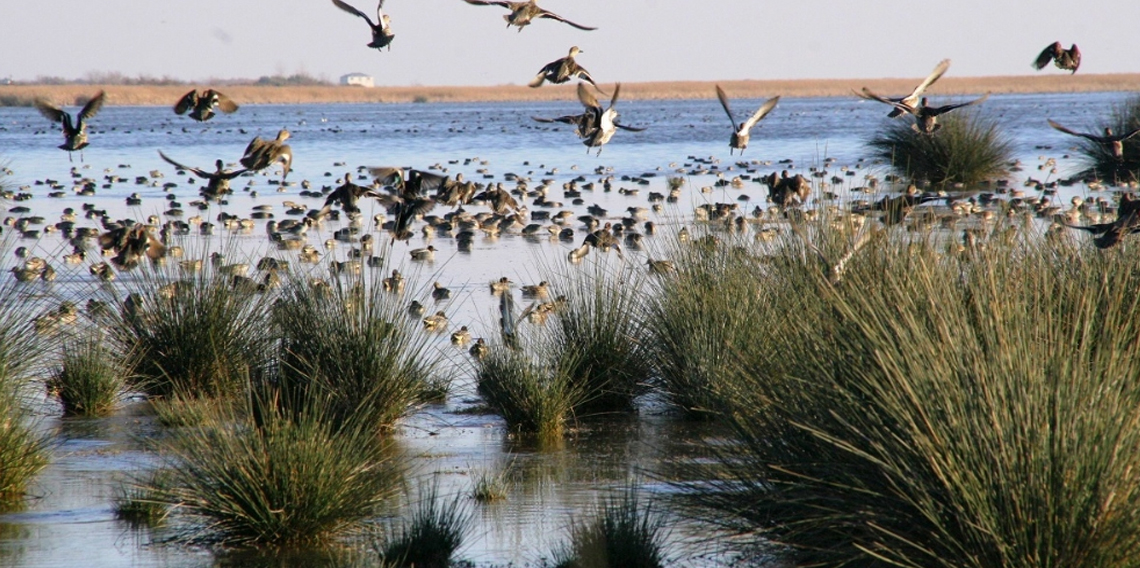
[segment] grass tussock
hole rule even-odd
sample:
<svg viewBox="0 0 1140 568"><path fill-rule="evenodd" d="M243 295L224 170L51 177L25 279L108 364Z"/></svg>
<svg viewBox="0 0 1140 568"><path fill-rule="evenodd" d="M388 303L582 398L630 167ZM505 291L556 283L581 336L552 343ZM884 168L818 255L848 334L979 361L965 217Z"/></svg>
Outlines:
<svg viewBox="0 0 1140 568"><path fill-rule="evenodd" d="M49 391L55 393L62 403L65 415L105 416L115 409L126 383L126 364L97 337L87 337L64 343L61 360L46 383Z"/></svg>
<svg viewBox="0 0 1140 568"><path fill-rule="evenodd" d="M0 392L0 511L17 507L24 495L30 482L48 464L49 438L33 429L30 424L32 418L29 413L20 403L16 396L8 392Z"/></svg>
<svg viewBox="0 0 1140 568"><path fill-rule="evenodd" d="M1131 513L1140 503L1140 361L1131 356L1140 342L1140 300L1132 292L1140 282L1140 272L1123 256L1057 246L1035 236L1008 245L993 241L985 249L960 254L933 242L872 241L849 260L841 280L822 269L815 256L786 254L771 262L761 290L796 284L803 301L795 307L773 298L771 310L756 312L757 325L776 327L785 340L777 356L748 356L722 387L723 415L735 429L735 443L721 451L712 487L694 498L711 514L705 517L785 546L797 564L819 566L1131 567L1140 547L1140 519ZM795 308L798 317L778 319L772 313Z"/></svg>
<svg viewBox="0 0 1140 568"><path fill-rule="evenodd" d="M373 544L385 565L406 568L447 568L453 565L453 557L462 548L463 542L472 527L473 511L461 494L447 501L439 495L438 482L420 488L417 502L410 518L404 520L387 538Z"/></svg>
<svg viewBox="0 0 1140 568"><path fill-rule="evenodd" d="M936 185L953 184L972 184L1005 176L1013 150L1012 139L1002 131L996 120L988 118L977 112L959 112L940 117L941 128L931 135L921 134L912 128L913 120L896 120L885 123L883 127L869 142L873 155L890 163L897 172L916 181L926 181Z"/></svg>
<svg viewBox="0 0 1140 568"><path fill-rule="evenodd" d="M561 439L578 403L584 396L582 389L574 384L567 369L539 362L523 351L496 346L478 363L477 380L478 391L488 405L505 420L509 428L518 432L536 435L540 440L553 441Z"/></svg>
<svg viewBox="0 0 1140 568"><path fill-rule="evenodd" d="M286 288L273 310L274 325L280 334L280 382L286 392L284 403L305 405L308 399L321 398L329 400L331 417L338 422L360 419L379 428L390 426L416 404L438 397L442 388L434 378L442 355L429 347L429 338L419 327L409 325L398 297L385 293L377 279L336 280L332 287L314 287L303 281L295 281Z"/></svg>
<svg viewBox="0 0 1140 568"><path fill-rule="evenodd" d="M570 542L555 551L553 564L557 568L602 568L619 566L633 568L661 568L669 563L666 547L669 534L663 518L652 506L641 503L636 491L628 488L617 496L611 496L602 502L593 518L572 523Z"/></svg>
<svg viewBox="0 0 1140 568"><path fill-rule="evenodd" d="M1133 137L1123 142L1123 158L1119 159L1114 155L1110 147L1083 138L1075 139L1087 167L1086 173L1095 177L1115 184L1140 180L1140 139ZM1140 96L1132 96L1124 102L1114 107L1109 118L1100 125L1092 134L1101 135L1105 127L1110 127L1118 135L1140 128Z"/></svg>
<svg viewBox="0 0 1140 568"><path fill-rule="evenodd" d="M113 496L113 508L116 518L133 526L153 527L162 523L173 510L168 498L164 497L170 486L169 470L160 469L152 471L138 479L123 480L115 489Z"/></svg>
<svg viewBox="0 0 1140 568"><path fill-rule="evenodd" d="M269 328L269 300L262 294L235 288L225 276L205 273L183 280L167 280L158 271L145 274L140 283L121 304L121 309L111 317L110 329L112 341L119 352L132 354L136 387L153 396L172 396L207 397L240 395L248 379L263 372L271 363L272 339Z"/></svg>
<svg viewBox="0 0 1140 568"><path fill-rule="evenodd" d="M256 412L242 413L221 409L199 427L180 429L161 448L169 460L169 488L160 493L189 523L188 540L234 546L321 546L361 527L364 520L375 514L376 507L398 489L403 475L368 423L335 424L328 409L313 401L305 412L288 415L278 412L273 402L261 402Z"/></svg>
<svg viewBox="0 0 1140 568"><path fill-rule="evenodd" d="M506 500L509 493L509 482L508 475L509 469L505 468L496 472L483 468L471 471L473 482L470 496L478 503L491 503Z"/></svg>

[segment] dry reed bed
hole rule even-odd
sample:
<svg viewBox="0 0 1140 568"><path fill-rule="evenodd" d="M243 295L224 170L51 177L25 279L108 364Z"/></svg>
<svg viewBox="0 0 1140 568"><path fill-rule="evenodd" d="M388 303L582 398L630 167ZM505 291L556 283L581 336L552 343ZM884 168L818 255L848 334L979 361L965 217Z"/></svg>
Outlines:
<svg viewBox="0 0 1140 568"><path fill-rule="evenodd" d="M570 85L550 86L539 89L510 85L480 87L462 86L420 86L367 88L335 86L294 86L286 87L233 85L222 89L239 104L370 103L445 102L486 102L575 100L575 87ZM945 77L930 90L933 95L951 95L987 92L998 93L1062 93L1120 91L1134 90L1140 83L1140 74L1093 74L1071 75L1050 74L1029 76ZM71 104L79 97L86 97L100 89L107 90L109 105L171 105L191 87L186 85L167 86L75 85L0 85L0 106L28 106L36 97L44 97L60 103ZM853 88L867 87L882 93L910 92L918 78L719 81L735 97L766 97L776 94L795 97L831 97L848 96ZM623 83L622 95L623 99L699 99L712 97L714 82L693 81Z"/></svg>

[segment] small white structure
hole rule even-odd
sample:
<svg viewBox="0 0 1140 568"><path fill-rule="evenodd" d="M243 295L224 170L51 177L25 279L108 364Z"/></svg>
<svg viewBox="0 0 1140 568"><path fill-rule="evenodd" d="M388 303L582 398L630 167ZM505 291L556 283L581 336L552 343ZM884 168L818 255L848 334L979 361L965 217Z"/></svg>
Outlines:
<svg viewBox="0 0 1140 568"><path fill-rule="evenodd" d="M350 73L340 77L340 85L350 86L374 87L374 80L372 76L361 73Z"/></svg>

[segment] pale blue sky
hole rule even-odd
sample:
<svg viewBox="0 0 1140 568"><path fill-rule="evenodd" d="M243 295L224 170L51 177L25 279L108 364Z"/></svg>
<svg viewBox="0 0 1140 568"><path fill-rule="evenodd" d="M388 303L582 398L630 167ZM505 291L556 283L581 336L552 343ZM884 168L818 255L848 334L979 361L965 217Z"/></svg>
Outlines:
<svg viewBox="0 0 1140 568"><path fill-rule="evenodd" d="M601 28L587 33L550 20L540 20L520 32L505 27L503 8L471 6L460 0L386 0L396 38L389 53L364 47L371 37L364 22L335 8L329 0L45 0L9 3L3 10L5 55L0 61L0 76L26 81L42 74L76 79L90 72L110 71L203 81L211 77L244 78L301 72L333 79L351 71L373 75L378 85L469 85L525 84L543 64L564 55L572 44L583 48L578 60L600 81L921 77L943 57L954 60L948 75L967 76L1031 74L1030 62L1044 46L1056 40L1081 46L1083 73L1140 72L1140 35L1129 32L1140 19L1140 1L1000 0L915 1L911 0L542 0L540 5L576 22ZM376 5L369 0L347 0L372 15ZM1062 73L1051 67L1042 73Z"/></svg>

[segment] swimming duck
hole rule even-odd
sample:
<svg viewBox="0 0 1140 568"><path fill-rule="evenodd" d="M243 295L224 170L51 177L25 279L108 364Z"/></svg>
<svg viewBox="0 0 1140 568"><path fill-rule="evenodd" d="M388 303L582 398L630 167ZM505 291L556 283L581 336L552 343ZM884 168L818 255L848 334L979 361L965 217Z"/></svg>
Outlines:
<svg viewBox="0 0 1140 568"><path fill-rule="evenodd" d="M649 259L647 263L649 272L653 274L663 274L675 271L675 265L673 261L667 260L659 260Z"/></svg>
<svg viewBox="0 0 1140 568"><path fill-rule="evenodd" d="M43 99L36 99L34 103L41 114L53 122L61 123L65 142L59 148L69 152L69 161L71 161L71 151L81 151L81 162L83 158L82 149L89 145L86 130L87 122L97 114L105 102L105 91L100 91L83 106L73 122L71 115Z"/></svg>
<svg viewBox="0 0 1140 568"><path fill-rule="evenodd" d="M395 269L393 269L390 277L382 279L382 286L385 291L396 293L400 293L403 291L405 284L405 278Z"/></svg>
<svg viewBox="0 0 1140 568"><path fill-rule="evenodd" d="M493 295L499 295L506 292L509 292L513 282L504 276L498 280L490 282L490 290Z"/></svg>
<svg viewBox="0 0 1140 568"><path fill-rule="evenodd" d="M422 321L425 329L433 331L441 331L447 328L448 320L443 311L438 311L436 314L425 317Z"/></svg>
<svg viewBox="0 0 1140 568"><path fill-rule="evenodd" d="M883 97L874 93L865 87L859 92L854 93L859 97L884 103L895 107L887 116L893 118L900 116L905 112L915 112L923 92L943 75L950 65L951 61L947 58L938 63L931 73L907 96L899 98L893 98Z"/></svg>
<svg viewBox="0 0 1140 568"><path fill-rule="evenodd" d="M432 298L436 301L441 301L445 300L450 299L451 295L451 290L443 286L438 282L438 281L433 283Z"/></svg>
<svg viewBox="0 0 1140 568"><path fill-rule="evenodd" d="M578 84L578 98L586 109L588 114L593 114L593 123L595 127L583 136L583 142L587 147L587 154L590 148L597 148L599 157L603 145L608 143L618 128L637 132L645 130L641 128L629 127L616 122L619 115L614 107L620 95L620 83L616 84L610 105L607 109L603 110L594 95L582 82Z"/></svg>
<svg viewBox="0 0 1140 568"><path fill-rule="evenodd" d="M928 105L928 99L924 96L916 109L900 104L896 104L896 108L912 114L916 120L912 127L917 133L931 135L942 127L937 121L938 116L959 108L979 104L988 99L989 93L979 98L968 102L932 107Z"/></svg>
<svg viewBox="0 0 1140 568"><path fill-rule="evenodd" d="M189 172L208 181L207 185L198 191L205 200L216 200L226 193L231 193L229 181L245 173L248 169L226 170L221 159L216 160L216 171L211 173L201 169L183 165L168 157L160 150L159 154L162 159L178 168Z"/></svg>
<svg viewBox="0 0 1140 568"><path fill-rule="evenodd" d="M471 341L471 334L466 326L462 326L458 331L452 333L450 337L451 343L458 346L462 346Z"/></svg>
<svg viewBox="0 0 1140 568"><path fill-rule="evenodd" d="M726 94L720 86L715 85L717 96L723 108L730 119L730 123L734 126L735 130L730 139L730 156L733 149L739 149L742 154L750 139L750 132L754 126L775 108L779 101L779 96L770 99L763 103L751 117L737 126Z"/></svg>
<svg viewBox="0 0 1140 568"><path fill-rule="evenodd" d="M529 285L523 286L520 290L524 298L546 298L548 295L548 290L549 284L547 281L543 281L536 285Z"/></svg>
<svg viewBox="0 0 1140 568"><path fill-rule="evenodd" d="M503 16L509 26L517 26L520 32L535 19L542 18L552 19L586 31L596 30L597 28L580 25L539 7L536 0L531 0L524 2L516 2L497 0L465 0L468 4L482 6L493 5L507 8L511 13Z"/></svg>
<svg viewBox="0 0 1140 568"><path fill-rule="evenodd" d="M366 46L370 48L381 49L387 46L390 51L390 45L395 37L391 30L389 16L382 13L382 7L385 0L379 0L376 12L377 17L377 21L373 22L368 15L348 4L339 0L332 0L333 4L345 12L361 17L367 22L371 29L372 33L372 41Z"/></svg>
<svg viewBox="0 0 1140 568"><path fill-rule="evenodd" d="M173 109L176 114L181 115L189 111L189 117L200 122L206 121L215 116L214 108L216 107L224 113L229 114L237 111L239 106L223 94L212 89L208 89L204 91L193 90L185 94L175 105Z"/></svg>
<svg viewBox="0 0 1140 568"><path fill-rule="evenodd" d="M425 306L416 300L412 300L407 309L408 314L413 317L422 317L426 310Z"/></svg>
<svg viewBox="0 0 1140 568"><path fill-rule="evenodd" d="M415 249L409 251L412 260L417 261L429 261L434 260L434 254L436 250L433 246L429 245L428 247Z"/></svg>
<svg viewBox="0 0 1140 568"><path fill-rule="evenodd" d="M474 358L481 361L489 352L489 346L486 345L484 338L477 338L469 350L469 354Z"/></svg>
<svg viewBox="0 0 1140 568"><path fill-rule="evenodd" d="M557 84L562 84L576 77L591 84L596 86L596 84L586 69L576 63L575 57L582 52L578 46L571 47L567 56L551 62L545 65L528 85L532 88L538 88L546 81Z"/></svg>
<svg viewBox="0 0 1140 568"><path fill-rule="evenodd" d="M1092 134L1076 132L1065 127L1049 119L1048 124L1055 129L1067 134L1084 138L1094 142L1109 149L1115 159L1122 162L1124 158L1124 146L1123 142L1131 138L1140 132L1140 127L1121 135L1115 135L1110 127L1104 128L1104 135L1100 136Z"/></svg>
<svg viewBox="0 0 1140 568"><path fill-rule="evenodd" d="M291 147L283 142L291 136L287 129L281 129L274 140L267 140L256 137L248 144L240 163L248 169L256 171L268 168L279 161L283 162L282 182L290 172L292 158Z"/></svg>
<svg viewBox="0 0 1140 568"><path fill-rule="evenodd" d="M1081 59L1081 54L1076 44L1072 44L1069 50L1065 50L1060 42L1058 41L1046 47L1037 57L1032 66L1038 70L1042 69L1052 61L1057 68L1075 73L1079 67Z"/></svg>

